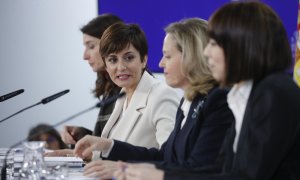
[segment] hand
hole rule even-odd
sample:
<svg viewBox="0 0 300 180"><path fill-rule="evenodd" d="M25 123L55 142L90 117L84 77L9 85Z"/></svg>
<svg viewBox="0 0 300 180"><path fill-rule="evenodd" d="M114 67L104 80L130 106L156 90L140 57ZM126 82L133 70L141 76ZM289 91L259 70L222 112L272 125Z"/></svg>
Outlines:
<svg viewBox="0 0 300 180"><path fill-rule="evenodd" d="M74 151L75 155L80 157L83 159L87 158L88 157L92 157L92 152L96 150L101 151L107 151L111 145L112 144L112 140L94 136L88 135L85 136L85 137L80 140L76 143Z"/></svg>
<svg viewBox="0 0 300 180"><path fill-rule="evenodd" d="M69 154L74 154L72 149L64 149L60 150L56 150L45 152L44 155L46 157L64 157L68 155Z"/></svg>
<svg viewBox="0 0 300 180"><path fill-rule="evenodd" d="M115 180L163 180L164 174L165 173L161 170L156 169L154 165L147 164L145 163L139 164L135 164L125 163L119 162L118 164L119 168L114 174L113 176Z"/></svg>
<svg viewBox="0 0 300 180"><path fill-rule="evenodd" d="M113 177L112 179L115 180L124 180L127 178L125 177L126 175L125 171L127 167L129 164L121 161L120 161L116 163L118 163L118 169L114 172Z"/></svg>
<svg viewBox="0 0 300 180"><path fill-rule="evenodd" d="M85 176L102 179L112 179L113 174L118 168L118 163L113 161L103 160L96 160L98 161L93 161L89 163L84 167L84 171L83 175Z"/></svg>
<svg viewBox="0 0 300 180"><path fill-rule="evenodd" d="M75 144L78 140L82 138L86 135L90 133L91 131L82 127L74 126L64 126L64 129L62 133L61 134L62 140L67 144Z"/></svg>

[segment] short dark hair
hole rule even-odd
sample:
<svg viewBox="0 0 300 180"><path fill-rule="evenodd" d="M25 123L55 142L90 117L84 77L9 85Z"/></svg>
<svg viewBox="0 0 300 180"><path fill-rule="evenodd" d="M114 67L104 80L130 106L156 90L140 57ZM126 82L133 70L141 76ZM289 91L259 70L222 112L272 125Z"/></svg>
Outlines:
<svg viewBox="0 0 300 180"><path fill-rule="evenodd" d="M267 75L274 72L287 70L292 65L292 55L291 50L285 29L280 19L272 9L263 3L257 2L233 2L225 5L215 12L211 17L209 21L209 36L213 39L223 48L225 57L226 71L225 84L228 85L245 80L252 79L257 82Z"/></svg>
<svg viewBox="0 0 300 180"><path fill-rule="evenodd" d="M116 53L121 51L125 48L131 44L133 45L135 49L139 52L142 62L148 54L148 47L147 40L145 34L141 28L137 25L135 24L131 24L117 23L107 28L109 29L106 29L102 36L100 43L100 53L104 62L105 58L111 53Z"/></svg>

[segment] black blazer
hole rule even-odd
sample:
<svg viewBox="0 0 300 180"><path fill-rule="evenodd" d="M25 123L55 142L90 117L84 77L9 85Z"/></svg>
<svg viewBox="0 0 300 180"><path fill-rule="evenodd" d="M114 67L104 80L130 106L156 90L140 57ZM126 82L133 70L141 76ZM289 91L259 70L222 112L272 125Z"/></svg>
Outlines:
<svg viewBox="0 0 300 180"><path fill-rule="evenodd" d="M214 162L217 156L227 131L234 119L233 115L227 104L227 90L222 90L215 88L205 97L201 96L196 97L192 102L185 125L180 130L183 117L183 113L181 108L182 100L177 111L175 127L169 137L160 150L154 148L150 149L135 146L115 140L114 145L108 159L112 160L137 161L159 161L154 163L160 168L173 167L196 167L209 164Z"/></svg>
<svg viewBox="0 0 300 180"><path fill-rule="evenodd" d="M235 179L268 180L300 180L300 90L289 76L282 73L277 73L267 77L258 83L254 84L246 108L243 122L236 153L233 153L232 147L235 134L233 127L231 132L226 138L226 142L223 147L225 158L223 165L223 173L210 175L203 173L203 169L191 172L183 171L181 172L169 171L165 173L165 179Z"/></svg>

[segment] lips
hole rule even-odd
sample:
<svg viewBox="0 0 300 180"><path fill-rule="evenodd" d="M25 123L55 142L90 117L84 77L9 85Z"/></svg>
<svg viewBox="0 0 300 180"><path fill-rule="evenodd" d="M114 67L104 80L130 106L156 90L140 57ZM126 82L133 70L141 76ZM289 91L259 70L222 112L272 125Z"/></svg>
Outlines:
<svg viewBox="0 0 300 180"><path fill-rule="evenodd" d="M121 80L127 80L129 77L129 75L125 74L121 74L123 75L118 75L117 78Z"/></svg>

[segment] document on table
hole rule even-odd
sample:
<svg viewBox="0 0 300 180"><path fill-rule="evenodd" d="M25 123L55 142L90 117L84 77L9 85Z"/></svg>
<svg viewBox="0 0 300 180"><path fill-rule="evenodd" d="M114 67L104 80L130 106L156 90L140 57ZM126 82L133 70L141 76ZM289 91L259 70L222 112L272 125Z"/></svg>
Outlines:
<svg viewBox="0 0 300 180"><path fill-rule="evenodd" d="M46 164L52 164L59 163L63 162L68 163L68 166L75 167L83 167L84 163L84 162L81 158L75 157L44 157L44 162L45 160Z"/></svg>

